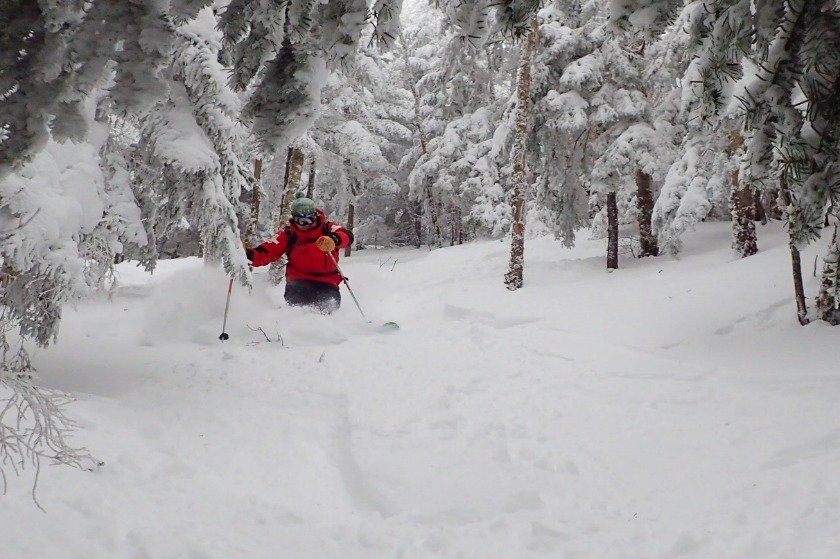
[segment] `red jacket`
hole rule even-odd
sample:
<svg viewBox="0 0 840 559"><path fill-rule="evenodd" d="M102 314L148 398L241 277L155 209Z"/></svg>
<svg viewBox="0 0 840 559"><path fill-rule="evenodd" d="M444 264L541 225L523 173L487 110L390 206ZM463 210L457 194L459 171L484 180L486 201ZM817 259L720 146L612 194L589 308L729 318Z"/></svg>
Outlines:
<svg viewBox="0 0 840 559"><path fill-rule="evenodd" d="M348 229L327 220L323 211L318 210L318 226L310 231L302 231L293 223L278 232L276 241L268 241L246 251L254 267L263 266L275 261L285 254L289 248L290 237L294 238L288 257L286 272L286 280L312 280L331 284L337 287L341 283L342 278L328 254L322 251L313 243L323 235L331 236L336 243L336 248L332 253L335 260L339 260L339 248L345 248L353 242L353 235Z"/></svg>

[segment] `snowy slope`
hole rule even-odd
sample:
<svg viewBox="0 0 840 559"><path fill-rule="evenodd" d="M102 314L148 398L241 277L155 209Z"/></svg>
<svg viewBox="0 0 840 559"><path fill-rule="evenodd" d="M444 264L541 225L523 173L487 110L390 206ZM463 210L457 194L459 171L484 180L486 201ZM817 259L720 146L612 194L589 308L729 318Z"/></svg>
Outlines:
<svg viewBox="0 0 840 559"><path fill-rule="evenodd" d="M35 355L43 383L79 394L70 411L82 424L76 439L107 464L95 473L47 467L37 490L46 515L30 503L28 479L16 479L0 502L0 525L16 527L4 533L1 558L506 558L828 558L840 555L840 417L840 379L835 352L840 331L818 323L802 328L796 325L787 253L781 231L762 227L759 256L737 261L729 255L727 224L701 224L679 261L668 257L624 262L614 274L604 271L603 241L584 241L570 252L548 238L527 244L526 288L511 294L501 284L509 245L486 242L439 250L362 251L343 265L365 310L376 321L397 320L403 329L387 334L362 321L346 292L343 309L332 319L282 306L282 291L267 286L262 275L252 293L235 289L226 343L218 342L226 283L222 274L194 260L164 262L153 277L122 264L121 286L114 298L88 301L66 314L58 345ZM816 292L810 270L817 246L805 254L810 293Z"/></svg>

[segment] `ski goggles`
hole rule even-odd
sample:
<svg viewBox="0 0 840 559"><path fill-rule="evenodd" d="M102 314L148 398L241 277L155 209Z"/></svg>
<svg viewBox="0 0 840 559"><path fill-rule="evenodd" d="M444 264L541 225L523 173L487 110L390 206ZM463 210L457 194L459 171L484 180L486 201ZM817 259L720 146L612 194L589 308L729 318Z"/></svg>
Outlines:
<svg viewBox="0 0 840 559"><path fill-rule="evenodd" d="M292 221L296 224L305 226L313 224L317 222L318 218L317 214L312 214L308 215L304 215L292 216Z"/></svg>

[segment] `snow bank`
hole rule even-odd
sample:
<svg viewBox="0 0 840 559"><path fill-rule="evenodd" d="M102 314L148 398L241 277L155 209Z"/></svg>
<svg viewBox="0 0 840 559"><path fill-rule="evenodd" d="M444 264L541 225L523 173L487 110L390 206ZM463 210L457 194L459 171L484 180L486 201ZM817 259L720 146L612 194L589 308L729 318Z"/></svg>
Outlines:
<svg viewBox="0 0 840 559"><path fill-rule="evenodd" d="M528 242L525 288L510 294L502 284L509 246L498 241L435 250L359 251L343 265L372 324L364 322L345 291L344 307L331 319L283 305L281 288L270 287L259 272L251 294L235 287L226 343L218 342L226 285L225 276L195 260L163 262L153 277L121 264L121 285L113 300L90 300L68 315L59 344L35 355L44 383L80 394L71 411L83 426L76 438L107 464L97 473L52 468L42 473L38 492L47 514L31 505L25 480L15 480L0 504L0 523L18 527L4 538L3 558L84 557L415 558L645 557L698 558L835 557L840 547L840 479L834 474L840 455L835 330L819 323L799 328L792 303L785 235L779 228L760 228L762 253L743 261L731 258L727 225L699 223L678 260L667 257L622 262L622 270L605 272L602 241L582 240L569 252L548 238ZM400 321L401 331L384 334L374 326L387 318ZM802 258L809 263L821 248L815 245Z"/></svg>

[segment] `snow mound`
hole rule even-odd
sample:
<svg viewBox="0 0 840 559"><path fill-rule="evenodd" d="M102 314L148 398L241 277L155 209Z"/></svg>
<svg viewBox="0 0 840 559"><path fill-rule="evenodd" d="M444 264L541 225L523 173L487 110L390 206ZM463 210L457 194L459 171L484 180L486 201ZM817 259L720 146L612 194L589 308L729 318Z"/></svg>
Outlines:
<svg viewBox="0 0 840 559"><path fill-rule="evenodd" d="M226 342L219 342L228 279L196 259L162 262L154 276L143 275L129 264L120 265L121 285L111 301L99 297L67 312L59 344L35 355L43 383L81 395L69 411L82 425L77 439L106 463L96 474L63 468L42 471L38 491L46 516L32 505L26 482L15 478L0 507L0 524L20 527L4 537L2 559L41 557L278 557L364 559L375 557L437 558L644 557L689 558L837 557L840 516L840 426L837 419L836 329L821 324L799 327L790 295L788 251L781 227L759 228L761 253L744 261L731 258L727 224L698 223L681 256L623 260L620 271L604 272L604 242L580 236L577 248L566 250L549 237L528 241L525 288L511 294L501 282L508 258L506 243L485 242L433 251L407 249L360 252L341 262L371 323L361 317L344 287L342 308L330 317L284 305L282 291L257 270L253 291L234 286ZM400 332L384 334L376 329L386 318L400 321ZM803 253L803 262L812 262L819 245Z"/></svg>

